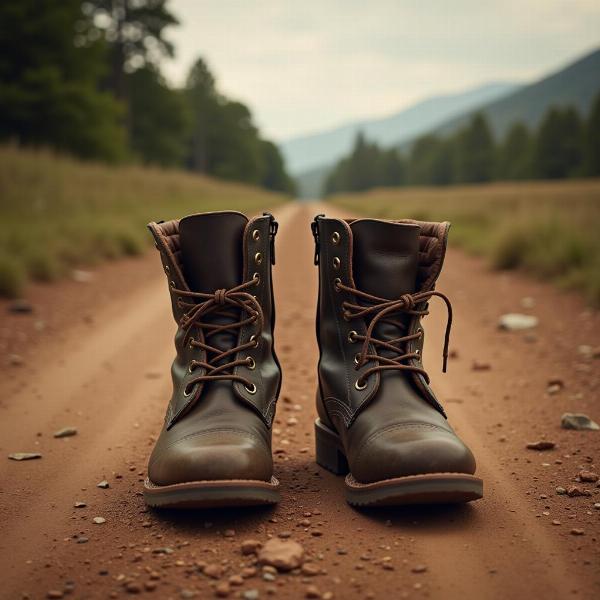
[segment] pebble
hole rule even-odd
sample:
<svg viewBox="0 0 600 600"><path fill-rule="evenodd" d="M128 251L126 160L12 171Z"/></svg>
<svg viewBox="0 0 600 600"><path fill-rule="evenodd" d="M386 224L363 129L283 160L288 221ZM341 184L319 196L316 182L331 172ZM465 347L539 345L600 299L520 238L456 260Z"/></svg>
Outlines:
<svg viewBox="0 0 600 600"><path fill-rule="evenodd" d="M427 571L428 569L427 565L419 564L412 567L411 571L414 573L423 573Z"/></svg>
<svg viewBox="0 0 600 600"><path fill-rule="evenodd" d="M64 597L64 593L62 591L56 590L49 590L46 595L46 598L54 600L55 599L60 599Z"/></svg>
<svg viewBox="0 0 600 600"><path fill-rule="evenodd" d="M259 591L255 589L251 589L243 592L242 597L245 600L258 600L260 596L259 595Z"/></svg>
<svg viewBox="0 0 600 600"><path fill-rule="evenodd" d="M71 272L71 276L73 280L78 283L88 283L92 281L94 276L92 272L81 270L76 269Z"/></svg>
<svg viewBox="0 0 600 600"><path fill-rule="evenodd" d="M594 507L596 510L600 510L600 503L596 502L598 503L594 503Z"/></svg>
<svg viewBox="0 0 600 600"><path fill-rule="evenodd" d="M562 486L558 486L555 490L557 495L565 495L567 494L567 490L563 487Z"/></svg>
<svg viewBox="0 0 600 600"><path fill-rule="evenodd" d="M104 480L100 482L99 482L96 487L103 489L106 489L110 487L109 484L109 482L105 480Z"/></svg>
<svg viewBox="0 0 600 600"><path fill-rule="evenodd" d="M320 571L319 567L318 566L311 563L306 563L302 565L301 570L301 574L305 575L306 576L315 576L319 575Z"/></svg>
<svg viewBox="0 0 600 600"><path fill-rule="evenodd" d="M580 480L580 481L584 482L595 483L599 481L600 477L598 474L590 471L582 470L579 474L578 476Z"/></svg>
<svg viewBox="0 0 600 600"><path fill-rule="evenodd" d="M215 593L217 597L228 597L231 591L231 589L229 583L225 582L221 582L216 586L215 591Z"/></svg>
<svg viewBox="0 0 600 600"><path fill-rule="evenodd" d="M76 541L77 541L78 544L83 544L88 542L89 540L90 539L84 536L79 536Z"/></svg>
<svg viewBox="0 0 600 600"><path fill-rule="evenodd" d="M585 490L577 486L573 485L574 486L570 486L567 490L567 494L569 497L573 497L588 496L592 494L587 490Z"/></svg>
<svg viewBox="0 0 600 600"><path fill-rule="evenodd" d="M97 516L92 519L92 520L94 524L102 524L106 522L106 519L100 516Z"/></svg>
<svg viewBox="0 0 600 600"><path fill-rule="evenodd" d="M570 530L570 534L576 536L580 536L584 535L584 530L577 528L573 528Z"/></svg>
<svg viewBox="0 0 600 600"><path fill-rule="evenodd" d="M517 331L529 329L536 327L539 322L538 318L534 316L517 313L508 313L501 316L498 322L498 328L507 331Z"/></svg>
<svg viewBox="0 0 600 600"><path fill-rule="evenodd" d="M305 595L306 598L314 599L318 599L321 598L321 594L318 589L314 586L313 587L312 585L307 587Z"/></svg>
<svg viewBox="0 0 600 600"><path fill-rule="evenodd" d="M477 360L473 360L471 368L474 371L487 371L491 370L491 366L490 363L484 362Z"/></svg>
<svg viewBox="0 0 600 600"><path fill-rule="evenodd" d="M24 365L25 362L23 357L21 355L15 354L9 354L8 359L7 361L9 366L14 366L18 367Z"/></svg>
<svg viewBox="0 0 600 600"><path fill-rule="evenodd" d="M600 430L600 426L586 415L579 413L564 413L561 418L561 426L563 429L586 430Z"/></svg>
<svg viewBox="0 0 600 600"><path fill-rule="evenodd" d="M20 452L15 453L8 454L9 459L17 461L21 461L37 459L42 458L42 456L40 453Z"/></svg>
<svg viewBox="0 0 600 600"><path fill-rule="evenodd" d="M16 299L9 304L7 308L9 312L19 314L25 314L33 312L33 305L28 301L24 299Z"/></svg>
<svg viewBox="0 0 600 600"><path fill-rule="evenodd" d="M246 555L256 554L263 544L259 540L249 539L243 541L241 545L241 554Z"/></svg>
<svg viewBox="0 0 600 600"><path fill-rule="evenodd" d="M84 502L80 501L76 501L74 504L74 507L77 508L83 508L87 506L88 505Z"/></svg>
<svg viewBox="0 0 600 600"><path fill-rule="evenodd" d="M127 593L134 594L140 594L142 591L142 587L139 583L130 581L125 584L125 589Z"/></svg>
<svg viewBox="0 0 600 600"><path fill-rule="evenodd" d="M197 595L196 591L188 589L182 589L180 592L180 598L184 599L185 600L193 598L195 598Z"/></svg>
<svg viewBox="0 0 600 600"><path fill-rule="evenodd" d="M231 529L226 529L224 532L224 537L234 537L235 535L235 530Z"/></svg>
<svg viewBox="0 0 600 600"><path fill-rule="evenodd" d="M556 444L553 442L542 440L526 444L526 448L528 449L540 451L550 450L555 448Z"/></svg>
<svg viewBox="0 0 600 600"><path fill-rule="evenodd" d="M77 435L78 431L76 428L72 427L64 427L53 434L54 439L55 438L62 438L69 437Z"/></svg>
<svg viewBox="0 0 600 600"><path fill-rule="evenodd" d="M203 568L203 573L207 576L214 579L219 579L223 573L223 569L220 565L216 564L210 564Z"/></svg>
<svg viewBox="0 0 600 600"><path fill-rule="evenodd" d="M299 543L292 540L284 540L277 538L272 538L266 542L264 546L259 550L258 557L259 563L263 565L270 565L274 567L279 571L289 571L301 566L304 558L304 549Z"/></svg>

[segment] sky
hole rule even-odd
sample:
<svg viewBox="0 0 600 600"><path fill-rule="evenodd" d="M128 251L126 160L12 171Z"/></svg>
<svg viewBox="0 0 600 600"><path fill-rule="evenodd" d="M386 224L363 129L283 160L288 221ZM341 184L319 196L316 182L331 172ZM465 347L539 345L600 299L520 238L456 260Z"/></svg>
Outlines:
<svg viewBox="0 0 600 600"><path fill-rule="evenodd" d="M169 5L182 24L169 30L168 37L176 46L176 58L162 64L167 78L174 84L182 84L192 63L200 55L208 62L222 93L248 104L263 135L278 142L330 128L359 118L387 116L433 94L457 92L492 81L532 81L600 46L600 0L264 0L171 0Z"/></svg>

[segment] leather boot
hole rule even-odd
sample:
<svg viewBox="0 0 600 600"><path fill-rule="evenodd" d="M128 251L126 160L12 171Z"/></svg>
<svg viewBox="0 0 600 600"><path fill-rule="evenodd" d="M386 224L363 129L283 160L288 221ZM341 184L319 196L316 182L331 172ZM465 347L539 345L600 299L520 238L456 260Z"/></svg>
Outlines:
<svg viewBox="0 0 600 600"><path fill-rule="evenodd" d="M433 288L443 266L449 224L408 221L395 222L371 219L339 220L319 215L312 224L316 244L315 263L319 265L319 298L317 316L317 334L320 351L317 399L316 443L317 463L337 474L346 474L346 495L349 503L362 506L471 501L482 497L482 481L473 476L476 467L473 455L452 429L431 387L422 363L424 332L421 319L427 315L430 299L442 299L449 310L444 355L444 372L451 320L451 304L445 296Z"/></svg>
<svg viewBox="0 0 600 600"><path fill-rule="evenodd" d="M147 505L163 507L206 507L276 503L279 499L278 482L274 476L271 448L271 429L281 382L280 368L273 347L274 310L271 277L277 223L269 214L249 220L242 213L225 211L193 215L179 220L149 224L168 280L173 314L178 326L175 338L176 356L171 369L173 391L162 430L150 458L144 492Z"/></svg>

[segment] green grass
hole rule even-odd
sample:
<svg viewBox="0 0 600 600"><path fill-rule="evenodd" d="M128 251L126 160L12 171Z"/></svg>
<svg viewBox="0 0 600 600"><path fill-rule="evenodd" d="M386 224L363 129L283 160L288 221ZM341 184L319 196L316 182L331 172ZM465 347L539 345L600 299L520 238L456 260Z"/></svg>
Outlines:
<svg viewBox="0 0 600 600"><path fill-rule="evenodd" d="M239 210L252 214L272 207L285 201L287 197L258 188L221 181L180 171L132 166L114 167L72 159L43 150L37 151L20 149L14 146L0 146L0 296L15 297L21 294L28 280L53 281L69 274L74 268L95 265L101 261L140 254L152 243L145 226L151 220L172 219L196 212L227 209Z"/></svg>
<svg viewBox="0 0 600 600"><path fill-rule="evenodd" d="M452 222L450 242L472 253L486 257L492 267L499 269L520 269L563 286L583 292L592 304L600 305L600 179L555 182L499 183L475 186L453 186L445 188L414 188L378 189L362 194L336 195L330 201L352 211L379 218L410 218L435 221L447 220Z"/></svg>

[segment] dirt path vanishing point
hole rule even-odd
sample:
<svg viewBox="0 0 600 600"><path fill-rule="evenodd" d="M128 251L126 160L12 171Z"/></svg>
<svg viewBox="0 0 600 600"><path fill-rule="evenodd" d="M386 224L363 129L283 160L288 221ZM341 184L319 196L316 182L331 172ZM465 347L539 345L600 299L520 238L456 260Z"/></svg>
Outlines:
<svg viewBox="0 0 600 600"><path fill-rule="evenodd" d="M0 306L0 453L0 561L2 598L72 597L77 598L120 598L135 593L154 598L213 598L217 591L232 598L469 598L600 598L600 489L597 484L576 482L580 470L600 472L600 433L560 430L562 412L583 412L600 420L600 362L587 347L600 345L600 317L576 297L519 275L490 273L480 261L451 250L438 288L451 297L455 310L452 344L455 354L447 375L440 374L443 312L432 305L425 362L454 426L474 450L485 485L485 499L470 506L357 511L344 503L342 481L314 464L313 432L316 349L314 334L316 270L312 264L313 246L308 224L316 212L339 213L332 207L295 204L278 209L279 229L275 283L277 307L276 345L285 375L274 432L276 474L282 482L283 500L277 508L196 512L155 512L145 509L140 492L152 440L160 428L170 389L168 370L173 354L174 325L169 312L166 284L156 255L101 267L90 283L32 287L33 314L9 315L4 302ZM253 567L253 557L240 554L241 541L289 535L304 546L309 567L302 573L272 575ZM540 317L540 326L528 332L498 332L496 319L505 312L528 312ZM7 454L20 451L41 452L43 459L24 462L7 461ZM554 450L536 453L525 444L543 439L557 443ZM66 425L78 428L77 436L55 440L52 433ZM573 497L557 494L556 487L573 487L591 495ZM561 380L561 384L548 391L549 380ZM107 490L96 487L101 480L109 481Z"/></svg>

